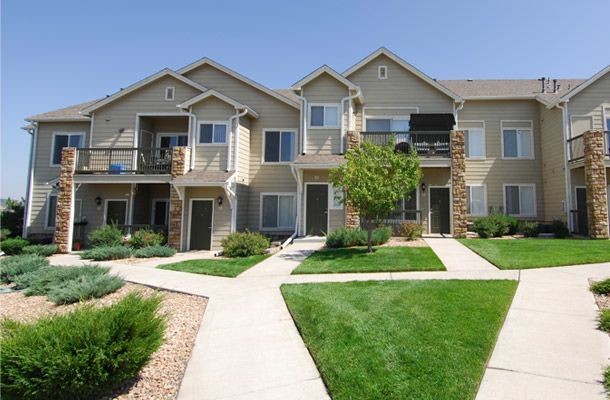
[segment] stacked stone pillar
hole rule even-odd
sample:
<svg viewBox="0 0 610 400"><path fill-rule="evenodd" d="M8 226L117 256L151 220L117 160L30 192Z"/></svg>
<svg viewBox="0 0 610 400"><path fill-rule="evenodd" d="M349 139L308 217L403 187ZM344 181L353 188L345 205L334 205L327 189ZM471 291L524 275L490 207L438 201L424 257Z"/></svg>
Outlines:
<svg viewBox="0 0 610 400"><path fill-rule="evenodd" d="M453 237L458 238L462 238L466 237L467 231L467 200L465 176L465 136L463 131L451 131L451 170L453 210Z"/></svg>
<svg viewBox="0 0 610 400"><path fill-rule="evenodd" d="M358 228L360 225L360 215L358 209L352 205L349 202L345 204L345 226L349 228ZM360 147L360 133L356 131L347 131L347 150L356 149Z"/></svg>
<svg viewBox="0 0 610 400"><path fill-rule="evenodd" d="M177 250L181 250L182 215L184 203L176 187L170 185L169 213L168 236L168 245ZM172 155L172 168L171 170L172 180L179 176L186 174L188 172L190 163L190 147L174 147Z"/></svg>
<svg viewBox="0 0 610 400"><path fill-rule="evenodd" d="M74 200L74 174L76 163L76 148L63 148L60 170L59 183L59 190L57 198L56 213L56 223L54 237L54 241L58 248L58 253L69 253L72 249L73 222L74 216L73 210Z"/></svg>
<svg viewBox="0 0 610 400"><path fill-rule="evenodd" d="M607 184L605 158L604 133L602 130L591 130L584 133L584 167L586 191L589 232L590 237L594 239L608 239L609 235L608 228L608 208L606 186Z"/></svg>

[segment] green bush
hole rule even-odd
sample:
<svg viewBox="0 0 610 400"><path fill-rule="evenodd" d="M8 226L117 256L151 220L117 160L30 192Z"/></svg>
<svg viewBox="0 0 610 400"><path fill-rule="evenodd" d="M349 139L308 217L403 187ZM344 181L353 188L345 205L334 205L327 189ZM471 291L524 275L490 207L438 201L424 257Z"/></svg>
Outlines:
<svg viewBox="0 0 610 400"><path fill-rule="evenodd" d="M101 261L123 259L131 257L132 253L132 249L131 248L119 245L109 246L95 247L92 249L84 251L81 255L81 259L88 259L96 261Z"/></svg>
<svg viewBox="0 0 610 400"><path fill-rule="evenodd" d="M24 247L28 246L30 244L27 240L20 237L13 237L15 238L10 238L3 240L0 244L0 249L7 255L18 255L22 253Z"/></svg>
<svg viewBox="0 0 610 400"><path fill-rule="evenodd" d="M391 237L392 233L392 231L391 227L385 226L384 227L380 227L374 230L373 229L372 238L372 245L376 246L379 245L386 243ZM365 245L367 244L365 240Z"/></svg>
<svg viewBox="0 0 610 400"><path fill-rule="evenodd" d="M605 279L605 280L593 283L591 286L591 291L597 294L604 295L610 294L610 279Z"/></svg>
<svg viewBox="0 0 610 400"><path fill-rule="evenodd" d="M114 292L124 285L124 280L120 277L115 275L101 274L84 274L74 279L66 281L61 285L51 287L47 295L50 301L58 305L65 304L69 304L94 298L100 298L106 295Z"/></svg>
<svg viewBox="0 0 610 400"><path fill-rule="evenodd" d="M176 250L170 247L157 245L158 246L151 246L138 249L134 251L133 255L138 258L164 257L169 257L173 256L176 252Z"/></svg>
<svg viewBox="0 0 610 400"><path fill-rule="evenodd" d="M247 232L236 232L232 233L222 240L223 254L228 257L248 257L254 255L263 255L270 246L270 239L259 233L245 231Z"/></svg>
<svg viewBox="0 0 610 400"><path fill-rule="evenodd" d="M413 222L403 222L399 227L398 232L398 236L404 237L410 240L414 240L422 237L423 231L423 225Z"/></svg>
<svg viewBox="0 0 610 400"><path fill-rule="evenodd" d="M7 320L2 323L2 337L0 342L2 350L2 361L1 378L3 399L48 399L57 398L74 399L97 398L108 394L125 382L137 377L138 373L162 343L166 321L158 312L161 300L159 296L146 298L138 294L130 294L116 304L104 308L82 307L68 314L42 318L33 323L23 323Z"/></svg>
<svg viewBox="0 0 610 400"><path fill-rule="evenodd" d="M2 241L10 237L11 233L11 232L9 229L5 228L1 228L0 231L0 241Z"/></svg>
<svg viewBox="0 0 610 400"><path fill-rule="evenodd" d="M122 232L116 225L110 225L104 224L90 233L89 232L88 238L90 242L93 247L102 247L117 246L122 245L123 241L123 237Z"/></svg>
<svg viewBox="0 0 610 400"><path fill-rule="evenodd" d="M503 235L509 234L507 235L514 235L518 232L519 222L515 217L508 215L498 213L491 216L496 219L503 228L505 232Z"/></svg>
<svg viewBox="0 0 610 400"><path fill-rule="evenodd" d="M360 228L348 228L342 227L328 234L326 238L326 246L330 248L342 248L358 246L367 246L367 231ZM381 227L374 230L372 236L372 243L376 246L387 242L391 236L393 230L389 227Z"/></svg>
<svg viewBox="0 0 610 400"><path fill-rule="evenodd" d="M599 328L604 331L609 332L610 332L610 309L605 309L601 311L600 315Z"/></svg>
<svg viewBox="0 0 610 400"><path fill-rule="evenodd" d="M481 217L475 219L473 223L473 230L478 234L480 238L487 238L496 236L498 231L498 227L495 221L488 217Z"/></svg>
<svg viewBox="0 0 610 400"><path fill-rule="evenodd" d="M569 236L569 229L567 225L564 221L556 219L552 222L551 226L551 230L554 234L556 238L560 238L561 239L565 238Z"/></svg>
<svg viewBox="0 0 610 400"><path fill-rule="evenodd" d="M517 233L519 223L514 217L498 213L493 213L491 215L475 219L473 225L473 230L482 238L497 237L501 237L508 234L514 235L513 234Z"/></svg>
<svg viewBox="0 0 610 400"><path fill-rule="evenodd" d="M27 255L19 255L0 259L0 281L3 283L10 283L15 281L19 276L37 271L41 268L48 266L49 262L46 258L32 254Z"/></svg>
<svg viewBox="0 0 610 400"><path fill-rule="evenodd" d="M48 268L40 269L36 272L20 275L14 282L21 288L25 288L24 294L27 296L38 296L47 295L52 289L63 286L69 281L77 279L82 276L92 276L108 274L109 268L94 266L81 266L77 267L59 266L49 266Z"/></svg>
<svg viewBox="0 0 610 400"><path fill-rule="evenodd" d="M136 249L152 246L160 246L164 244L165 239L163 233L158 233L150 229L140 229L134 233L131 237L129 241L130 246Z"/></svg>
<svg viewBox="0 0 610 400"><path fill-rule="evenodd" d="M609 393L610 391L610 367L609 367L605 370L604 375L604 386Z"/></svg>
<svg viewBox="0 0 610 400"><path fill-rule="evenodd" d="M520 230L526 238L527 237L537 237L539 233L540 229L539 224L536 222L527 221L523 221L520 226Z"/></svg>
<svg viewBox="0 0 610 400"><path fill-rule="evenodd" d="M34 254L46 257L50 256L57 253L57 245L53 244L44 245L40 244L35 245L28 245L23 248L23 254Z"/></svg>

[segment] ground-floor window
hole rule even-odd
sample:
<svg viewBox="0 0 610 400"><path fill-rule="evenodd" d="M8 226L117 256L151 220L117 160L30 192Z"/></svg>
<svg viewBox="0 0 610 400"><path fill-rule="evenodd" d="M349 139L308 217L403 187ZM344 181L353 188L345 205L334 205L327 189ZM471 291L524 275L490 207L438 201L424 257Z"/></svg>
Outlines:
<svg viewBox="0 0 610 400"><path fill-rule="evenodd" d="M467 199L467 215L478 216L486 215L486 187L482 185L468 185L466 189Z"/></svg>
<svg viewBox="0 0 610 400"><path fill-rule="evenodd" d="M261 229L287 229L294 228L295 220L295 194L262 194Z"/></svg>
<svg viewBox="0 0 610 400"><path fill-rule="evenodd" d="M104 216L104 223L109 224L122 225L126 225L127 215L127 199L107 199L106 204Z"/></svg>
<svg viewBox="0 0 610 400"><path fill-rule="evenodd" d="M390 220L409 221L416 221L418 216L418 209L417 188L407 196L397 202L395 209L389 217Z"/></svg>
<svg viewBox="0 0 610 400"><path fill-rule="evenodd" d="M57 198L58 198L56 194L49 194L47 198L47 202L46 223L46 228L49 229L55 228L56 224L56 218Z"/></svg>
<svg viewBox="0 0 610 400"><path fill-rule="evenodd" d="M515 216L528 217L536 216L535 191L535 184L506 184L504 187L504 200L505 210L507 214Z"/></svg>

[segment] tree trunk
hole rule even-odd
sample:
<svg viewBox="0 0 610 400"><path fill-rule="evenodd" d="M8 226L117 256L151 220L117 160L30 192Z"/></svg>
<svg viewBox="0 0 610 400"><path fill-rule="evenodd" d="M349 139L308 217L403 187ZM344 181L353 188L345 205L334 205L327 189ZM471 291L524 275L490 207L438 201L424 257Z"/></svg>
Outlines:
<svg viewBox="0 0 610 400"><path fill-rule="evenodd" d="M367 251L368 253L372 253L373 252L372 245L372 239L373 225L372 221L369 220L367 224Z"/></svg>

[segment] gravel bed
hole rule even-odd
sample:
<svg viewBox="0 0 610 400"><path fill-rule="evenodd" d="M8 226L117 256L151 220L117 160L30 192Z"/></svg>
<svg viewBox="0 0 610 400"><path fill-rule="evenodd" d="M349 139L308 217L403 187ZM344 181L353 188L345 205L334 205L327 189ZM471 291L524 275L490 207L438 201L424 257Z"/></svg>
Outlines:
<svg viewBox="0 0 610 400"><path fill-rule="evenodd" d="M406 238L398 237L391 237L388 242L385 243L382 247L386 246L387 247L428 247L428 245L423 239L407 240Z"/></svg>
<svg viewBox="0 0 610 400"><path fill-rule="evenodd" d="M138 378L134 381L128 383L109 398L116 399L176 399L182 378L191 354L192 349L207 302L205 298L197 296L165 291L160 291L144 286L127 283L118 291L102 298L76 304L57 306L42 296L35 296L27 297L18 292L0 295L0 318L8 318L25 322L33 321L44 315L62 314L70 311L83 304L92 304L96 306L105 306L115 303L129 293L136 291L149 296L160 292L164 297L160 312L168 316L168 323L165 333L165 342L152 356L148 364L141 370Z"/></svg>

